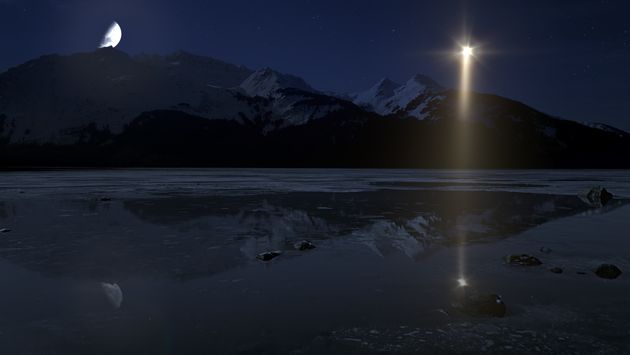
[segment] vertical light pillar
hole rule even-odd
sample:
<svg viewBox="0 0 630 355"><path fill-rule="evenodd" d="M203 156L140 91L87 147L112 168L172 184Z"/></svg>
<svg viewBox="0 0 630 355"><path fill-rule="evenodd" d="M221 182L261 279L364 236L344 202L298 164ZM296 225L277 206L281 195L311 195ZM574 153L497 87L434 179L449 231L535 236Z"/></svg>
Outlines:
<svg viewBox="0 0 630 355"><path fill-rule="evenodd" d="M471 97L471 85L472 59L474 52L472 47L467 45L462 47L461 54L461 66L459 94L459 98L456 121L454 126L456 130L454 133L455 138L453 143L456 144L455 153L455 166L459 168L464 168L471 165L471 133L468 129L470 126L468 121L471 111L470 103ZM457 234L458 244L458 277L457 282L459 287L463 290L468 284L466 277L466 259L465 250L467 242L467 236L465 230L458 230ZM461 201L462 205L468 201Z"/></svg>

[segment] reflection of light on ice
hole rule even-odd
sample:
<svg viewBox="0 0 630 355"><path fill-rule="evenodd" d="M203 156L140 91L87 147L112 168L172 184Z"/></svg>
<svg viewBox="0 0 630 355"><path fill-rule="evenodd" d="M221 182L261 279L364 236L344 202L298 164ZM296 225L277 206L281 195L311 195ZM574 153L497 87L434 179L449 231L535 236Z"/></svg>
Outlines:
<svg viewBox="0 0 630 355"><path fill-rule="evenodd" d="M464 287L468 286L468 283L465 278L461 277L462 278L457 279L458 286L460 287Z"/></svg>
<svg viewBox="0 0 630 355"><path fill-rule="evenodd" d="M116 309L120 308L123 298L122 290L119 285L115 283L113 284L102 282L101 286L108 300L112 305Z"/></svg>

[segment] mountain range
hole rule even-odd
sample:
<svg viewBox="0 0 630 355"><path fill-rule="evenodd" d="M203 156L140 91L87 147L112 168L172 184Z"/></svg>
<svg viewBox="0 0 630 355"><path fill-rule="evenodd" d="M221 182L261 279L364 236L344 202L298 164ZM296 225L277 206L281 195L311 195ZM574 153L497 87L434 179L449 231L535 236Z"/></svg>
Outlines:
<svg viewBox="0 0 630 355"><path fill-rule="evenodd" d="M180 51L167 55L130 55L112 48L103 48L93 52L68 55L46 55L0 73L0 166L192 166L366 167L448 168L453 167L506 168L615 168L630 167L630 134L605 124L581 123L550 116L522 103L491 94L471 93L471 107L466 121L458 118L459 91L443 87L428 76L416 75L401 84L385 78L363 92L348 94L333 94L316 90L301 78L266 68L256 70ZM463 144L467 153L465 161L454 159Z"/></svg>

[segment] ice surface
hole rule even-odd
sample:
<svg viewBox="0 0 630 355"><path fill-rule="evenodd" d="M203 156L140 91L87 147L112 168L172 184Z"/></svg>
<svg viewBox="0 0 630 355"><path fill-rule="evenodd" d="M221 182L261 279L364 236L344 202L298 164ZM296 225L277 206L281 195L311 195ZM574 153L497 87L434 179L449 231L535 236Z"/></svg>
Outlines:
<svg viewBox="0 0 630 355"><path fill-rule="evenodd" d="M64 170L0 173L0 226L12 230L0 236L0 283L11 286L0 302L0 347L6 353L127 353L161 353L166 338L173 353L359 353L385 351L392 353L460 351L527 354L538 346L540 353L561 353L569 343L573 353L627 354L627 331L630 327L629 239L625 237L630 226L629 175L626 171L465 171L409 170L126 169L122 170ZM501 320L458 315L451 305L461 290L457 280L464 276L468 289L503 296L508 314ZM592 185L602 185L618 197L604 207L593 207L576 195ZM507 267L502 260L503 255L527 253L541 259L543 265L525 269ZM625 272L617 280L601 280L592 271L603 263L615 264ZM258 253L279 249L283 255L266 264L255 259ZM310 240L318 247L308 251L295 250L295 242ZM561 266L562 275L548 271Z"/></svg>
<svg viewBox="0 0 630 355"><path fill-rule="evenodd" d="M594 186L603 186L617 197L630 198L630 171L624 170L417 170L297 169L130 169L126 170L48 170L32 172L3 172L0 176L0 189L5 194L16 194L28 186L29 194L83 194L92 191L110 192L120 196L137 196L145 194L173 193L206 194L252 194L272 192L348 192L371 191L382 189L415 189L481 191L501 191L564 195L575 195Z"/></svg>

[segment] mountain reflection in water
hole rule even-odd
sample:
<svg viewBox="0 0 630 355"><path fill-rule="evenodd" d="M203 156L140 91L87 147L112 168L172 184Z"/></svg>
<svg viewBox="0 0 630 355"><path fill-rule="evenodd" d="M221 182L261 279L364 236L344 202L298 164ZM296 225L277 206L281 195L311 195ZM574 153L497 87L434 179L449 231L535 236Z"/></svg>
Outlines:
<svg viewBox="0 0 630 355"><path fill-rule="evenodd" d="M108 202L91 200L16 200L0 204L0 217L15 221L15 231L0 238L0 257L29 269L50 275L67 276L98 280L121 279L135 275L181 279L195 279L255 262L256 254L269 250L287 250L286 257L300 257L300 253L291 250L293 243L305 239L313 241L319 247L329 248L366 247L383 258L392 253L401 253L411 258L420 258L438 248L458 244L458 236L466 235L466 243L492 242L520 233L548 221L594 210L575 196L506 192L418 190L379 190L341 193L305 192L274 193L243 196L178 196L131 198ZM627 203L622 200L614 200L608 206L596 211L605 212Z"/></svg>

